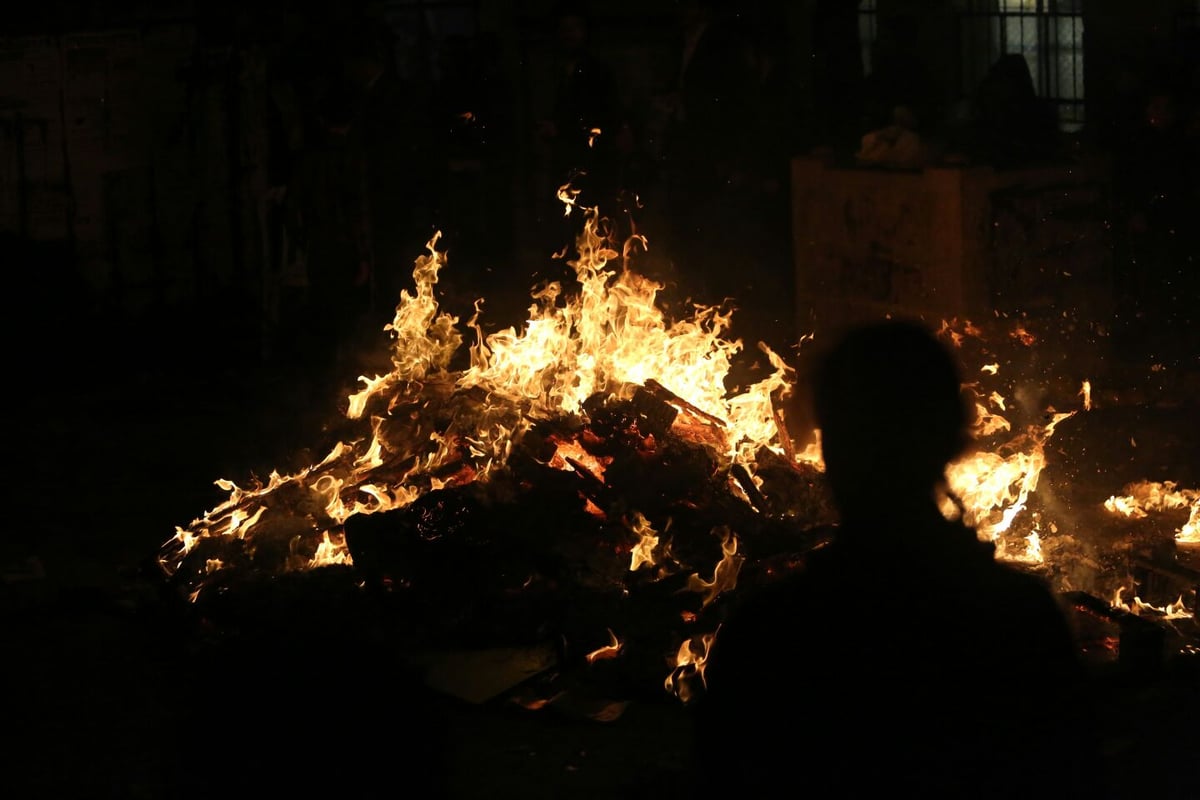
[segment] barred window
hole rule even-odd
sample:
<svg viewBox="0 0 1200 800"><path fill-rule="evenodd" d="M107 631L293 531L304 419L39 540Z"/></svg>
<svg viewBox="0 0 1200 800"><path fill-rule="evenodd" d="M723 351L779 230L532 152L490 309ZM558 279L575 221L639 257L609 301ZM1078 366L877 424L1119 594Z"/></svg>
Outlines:
<svg viewBox="0 0 1200 800"><path fill-rule="evenodd" d="M988 70L1001 55L1019 54L1026 60L1038 94L1056 106L1060 129L1070 132L1078 130L1084 123L1084 64L1082 0L960 0L962 8L958 15L962 88L968 94L978 85Z"/></svg>
<svg viewBox="0 0 1200 800"><path fill-rule="evenodd" d="M860 49L864 76L872 73L872 50L878 37L877 16L877 0L860 0L858 7L858 28Z"/></svg>

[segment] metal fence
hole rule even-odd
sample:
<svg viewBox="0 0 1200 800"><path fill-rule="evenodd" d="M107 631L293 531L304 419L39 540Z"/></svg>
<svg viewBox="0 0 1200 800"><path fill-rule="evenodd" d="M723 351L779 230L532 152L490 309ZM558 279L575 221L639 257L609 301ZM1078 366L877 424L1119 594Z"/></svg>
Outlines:
<svg viewBox="0 0 1200 800"><path fill-rule="evenodd" d="M957 14L961 87L964 92L971 92L979 83L992 65L1002 55L1019 54L1026 60L1038 95L1055 105L1061 129L1068 131L1078 130L1084 122L1084 26L1081 0L964 0L963 9Z"/></svg>
<svg viewBox="0 0 1200 800"><path fill-rule="evenodd" d="M958 46L958 85L963 94L972 94L996 60L1002 55L1019 54L1027 61L1037 94L1056 106L1060 127L1066 131L1077 131L1084 123L1084 24L1081 0L959 0L954 17ZM861 0L858 7L860 43L865 72L871 72L871 51L878 32L878 9L876 0Z"/></svg>

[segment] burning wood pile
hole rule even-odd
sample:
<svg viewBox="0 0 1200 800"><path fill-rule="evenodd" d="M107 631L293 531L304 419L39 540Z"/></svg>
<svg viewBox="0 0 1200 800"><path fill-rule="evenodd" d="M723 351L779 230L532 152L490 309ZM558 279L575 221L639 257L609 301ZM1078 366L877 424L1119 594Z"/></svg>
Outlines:
<svg viewBox="0 0 1200 800"><path fill-rule="evenodd" d="M724 601L740 584L767 581L796 567L836 524L822 481L819 440L798 452L781 409L795 382L795 369L768 347L760 347L772 370L756 384L731 392L725 382L743 343L725 338L731 317L716 307L696 306L691 318L669 321L656 302L661 286L628 269L630 249L647 244L636 236L617 250L595 210L586 209L574 261L575 289L549 282L536 290L526 326L484 336L477 313L466 325L474 339L463 359L460 320L439 309L434 290L446 259L436 235L414 266L414 291L403 291L390 325L392 370L362 379L326 456L300 471L244 486L219 480L229 499L176 532L157 557L169 585L209 621L235 626L248 598L267 592L320 591L372 596L389 609L394 635L424 648L485 647L553 641L559 666L611 664L625 689L663 688L686 700L702 678L705 653L720 620ZM984 364L971 388L979 399L977 433L981 447L951 468L947 515L963 515L1008 558L1045 571L1081 556L1078 542L1047 519L1034 502L1048 439L1076 411L1039 410L1043 418L1014 432L1003 393L982 385L1001 371L999 363ZM1113 510L1132 515L1191 502L1192 518L1178 540L1194 536L1198 494L1165 490L1112 498ZM946 322L941 332L958 346L983 339L971 323ZM1194 620L1194 589L1189 610L1182 598L1173 613Z"/></svg>

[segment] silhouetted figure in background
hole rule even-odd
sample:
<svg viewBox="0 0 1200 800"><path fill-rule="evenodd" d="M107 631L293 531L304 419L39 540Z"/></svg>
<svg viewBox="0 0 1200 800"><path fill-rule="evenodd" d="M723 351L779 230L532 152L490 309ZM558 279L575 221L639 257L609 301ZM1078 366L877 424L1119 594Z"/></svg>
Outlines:
<svg viewBox="0 0 1200 800"><path fill-rule="evenodd" d="M808 796L1090 796L1093 767L1080 698L1082 674L1068 624L1051 591L1041 580L995 561L992 544L981 542L972 529L942 517L935 495L947 464L967 447L967 409L961 396L958 369L949 352L921 325L892 320L855 329L828 351L817 369L813 391L829 485L841 517L834 541L809 555L803 570L745 597L718 630L705 670L707 690L697 707L701 770L713 796L753 796L785 782Z"/></svg>
<svg viewBox="0 0 1200 800"><path fill-rule="evenodd" d="M512 193L516 167L513 163L512 114L513 99L501 68L499 42L493 37L480 35L447 37L439 49L440 77L433 99L433 117L440 156L445 165L443 200L429 228L442 230L446 237L442 245L454 253L452 269L442 275L443 291L459 285L467 309L479 296L494 301L497 290L519 289L527 300L525 281L514 282L511 274L514 248L513 219L509 205L495 201ZM411 255L407 260L406 281L411 284Z"/></svg>
<svg viewBox="0 0 1200 800"><path fill-rule="evenodd" d="M669 119L662 136L662 159L665 183L664 212L670 224L667 248L678 262L681 281L705 302L713 303L734 295L744 255L738 240L740 217L748 212L743 194L744 165L757 85L751 38L743 25L713 0L690 0L680 4L678 54L681 62L674 90L659 99Z"/></svg>
<svg viewBox="0 0 1200 800"><path fill-rule="evenodd" d="M977 89L973 101L967 148L973 159L1004 168L1048 161L1060 156L1061 143L1055 109L1050 103L1038 96L1028 64L1021 54L1006 54L997 59Z"/></svg>
<svg viewBox="0 0 1200 800"><path fill-rule="evenodd" d="M373 251L366 160L358 126L362 96L353 86L335 76L317 92L310 130L287 185L285 204L292 248L302 263L305 285L295 294L293 306L285 310L281 334L285 359L300 371L299 378L312 387L312 401L332 408L336 392L355 385L351 357L362 347L372 299Z"/></svg>
<svg viewBox="0 0 1200 800"><path fill-rule="evenodd" d="M852 0L815 0L811 5L812 51L803 55L811 60L812 80L811 88L813 112L807 126L812 145L839 156L848 155L853 152L865 130L862 118L864 103L864 68L860 45L858 1Z"/></svg>
<svg viewBox="0 0 1200 800"><path fill-rule="evenodd" d="M1152 77L1142 94L1132 126L1114 162L1114 188L1120 211L1120 223L1116 229L1118 298L1126 318L1133 322L1129 332L1139 347L1149 344L1143 337L1156 332L1168 342L1197 341L1192 322L1196 315L1196 293L1200 286L1200 270L1195 219L1200 209L1198 190L1200 183L1200 140L1195 119L1196 98L1180 75L1183 71L1175 64ZM1194 355L1186 343L1179 351Z"/></svg>
<svg viewBox="0 0 1200 800"><path fill-rule="evenodd" d="M915 15L889 15L881 18L878 37L872 51L872 71L864 80L862 134L894 123L896 107L903 107L911 119L913 131L928 139L939 124L944 113L937 81L920 53L919 17Z"/></svg>
<svg viewBox="0 0 1200 800"><path fill-rule="evenodd" d="M369 213L370 256L372 261L372 318L367 345L389 342L381 328L392 320L401 289L411 287L413 260L424 252L424 247L437 220L434 200L445 183L441 162L435 157L436 143L442 132L434 127L423 93L417 82L398 73L395 48L388 32L370 24L353 30L343 46L342 69L351 90L360 97L356 133L365 175L365 207Z"/></svg>

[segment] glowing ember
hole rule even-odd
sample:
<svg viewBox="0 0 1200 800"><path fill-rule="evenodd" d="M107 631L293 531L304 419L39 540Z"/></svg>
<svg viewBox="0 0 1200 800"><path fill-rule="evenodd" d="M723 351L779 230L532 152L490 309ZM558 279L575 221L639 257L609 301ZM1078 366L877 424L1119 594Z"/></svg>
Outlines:
<svg viewBox="0 0 1200 800"><path fill-rule="evenodd" d="M972 336L977 337L982 335L982 331L969 320L964 320L961 324L961 330L958 329L961 323L956 319L951 320L944 320L938 334L943 335L948 337L954 347L960 348L967 336Z"/></svg>
<svg viewBox="0 0 1200 800"><path fill-rule="evenodd" d="M578 467L585 469L597 478L603 479L607 463L611 462L611 458L606 459L598 458L586 450L582 445L575 441L558 441L555 453L548 465L554 468L569 471L573 471Z"/></svg>
<svg viewBox="0 0 1200 800"><path fill-rule="evenodd" d="M1037 342L1037 338L1022 326L1018 326L1010 334L1011 338L1026 347L1031 347Z"/></svg>

